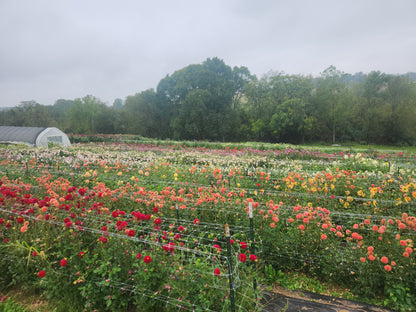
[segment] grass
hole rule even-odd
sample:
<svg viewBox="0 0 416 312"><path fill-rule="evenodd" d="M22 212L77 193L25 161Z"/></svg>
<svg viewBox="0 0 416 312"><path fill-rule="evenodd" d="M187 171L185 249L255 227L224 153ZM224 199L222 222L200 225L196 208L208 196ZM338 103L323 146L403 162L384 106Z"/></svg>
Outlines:
<svg viewBox="0 0 416 312"><path fill-rule="evenodd" d="M10 290L6 292L0 292L0 299L3 298L4 302L2 304L0 300L0 310L2 312L20 311L31 312L49 312L54 311L54 307L50 304L48 302L43 296L28 290L24 290L15 288ZM6 297L8 298L6 302Z"/></svg>
<svg viewBox="0 0 416 312"><path fill-rule="evenodd" d="M308 149L312 148L317 149L324 151L347 151L352 150L356 152L374 151L375 150L380 152L384 151L395 152L403 152L416 153L416 146L395 146L381 145L371 144L347 143L343 143L338 145L332 146L334 145L314 144L310 144L298 145L297 147L301 148Z"/></svg>

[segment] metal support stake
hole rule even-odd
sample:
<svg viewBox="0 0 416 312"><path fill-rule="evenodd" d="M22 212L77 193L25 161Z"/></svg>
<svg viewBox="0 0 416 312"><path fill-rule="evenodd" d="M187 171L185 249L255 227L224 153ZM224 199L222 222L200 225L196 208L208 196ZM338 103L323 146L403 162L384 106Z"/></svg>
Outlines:
<svg viewBox="0 0 416 312"><path fill-rule="evenodd" d="M249 202L249 215L250 227L251 245L251 253L254 254L255 254L255 247L254 234L253 215L253 211L252 202ZM255 292L257 287L257 282L255 278L253 281L253 288Z"/></svg>
<svg viewBox="0 0 416 312"><path fill-rule="evenodd" d="M235 304L234 293L233 278L232 274L233 274L231 258L231 250L230 233L228 224L225 225L225 229L227 244L227 259L228 265L229 281L230 293L229 297L231 302L231 312L235 312Z"/></svg>

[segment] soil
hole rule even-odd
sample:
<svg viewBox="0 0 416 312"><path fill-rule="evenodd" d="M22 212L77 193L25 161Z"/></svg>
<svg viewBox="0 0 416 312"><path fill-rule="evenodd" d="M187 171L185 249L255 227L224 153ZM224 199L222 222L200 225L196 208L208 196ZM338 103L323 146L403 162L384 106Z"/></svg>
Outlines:
<svg viewBox="0 0 416 312"><path fill-rule="evenodd" d="M298 292L286 290L279 287L275 287L272 292L265 292L264 305L262 312L305 312L309 311L330 312L390 312L390 310L383 308L363 303L360 303L343 299L337 298L305 292Z"/></svg>
<svg viewBox="0 0 416 312"><path fill-rule="evenodd" d="M384 308L371 305L323 295L315 294L307 292L301 292L286 290L276 285L272 291L265 291L262 304L265 305L261 312L306 312L310 311L323 312L392 312ZM46 311L48 310L46 301L41 300L37 297L30 296L26 296L22 293L18 291L12 291L6 294L0 292L0 298L5 300L8 296L13 297L15 301L23 304L30 311Z"/></svg>
<svg viewBox="0 0 416 312"><path fill-rule="evenodd" d="M46 300L40 295L30 293L26 293L21 291L17 289L12 289L6 293L0 292L0 302L4 302L9 297L13 299L13 301L21 305L29 311L50 311Z"/></svg>

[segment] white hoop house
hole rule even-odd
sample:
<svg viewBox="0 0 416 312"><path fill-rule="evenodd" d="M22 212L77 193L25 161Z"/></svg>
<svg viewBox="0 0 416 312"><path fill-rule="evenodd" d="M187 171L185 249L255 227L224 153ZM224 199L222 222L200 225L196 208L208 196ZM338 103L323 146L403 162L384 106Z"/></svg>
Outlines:
<svg viewBox="0 0 416 312"><path fill-rule="evenodd" d="M0 126L0 143L24 144L34 146L48 147L48 144L51 143L60 145L65 146L70 146L71 144L69 139L67 135L63 132L57 128L53 127L44 128L38 127L24 127L4 126Z"/></svg>

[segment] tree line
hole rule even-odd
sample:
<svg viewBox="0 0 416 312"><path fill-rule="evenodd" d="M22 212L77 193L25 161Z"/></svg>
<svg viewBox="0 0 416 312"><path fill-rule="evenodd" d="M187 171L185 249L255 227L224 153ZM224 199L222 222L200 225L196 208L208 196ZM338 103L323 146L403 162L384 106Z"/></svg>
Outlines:
<svg viewBox="0 0 416 312"><path fill-rule="evenodd" d="M161 79L156 89L149 89L116 101L110 107L92 95L72 100L58 99L53 106L42 105L34 101L27 101L16 107L0 111L0 124L18 126L56 126L68 133L83 134L133 134L151 138L186 140L282 142L289 143L343 143L350 142L398 145L416 145L416 82L411 75L391 75L376 71L366 74L346 74L331 66L323 71L318 77L271 72L258 79L245 67L230 67L218 58L209 58L200 64L192 64Z"/></svg>

